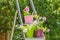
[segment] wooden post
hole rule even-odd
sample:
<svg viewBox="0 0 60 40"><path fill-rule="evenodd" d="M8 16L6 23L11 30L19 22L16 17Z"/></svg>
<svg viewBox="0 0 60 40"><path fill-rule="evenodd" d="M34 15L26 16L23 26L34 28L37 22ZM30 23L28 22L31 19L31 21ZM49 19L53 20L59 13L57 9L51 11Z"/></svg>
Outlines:
<svg viewBox="0 0 60 40"><path fill-rule="evenodd" d="M7 40L10 40L11 32L11 30L7 30Z"/></svg>
<svg viewBox="0 0 60 40"><path fill-rule="evenodd" d="M12 28L10 40L12 40L14 31L14 28L16 23L17 11L16 11L14 19L13 27Z"/></svg>

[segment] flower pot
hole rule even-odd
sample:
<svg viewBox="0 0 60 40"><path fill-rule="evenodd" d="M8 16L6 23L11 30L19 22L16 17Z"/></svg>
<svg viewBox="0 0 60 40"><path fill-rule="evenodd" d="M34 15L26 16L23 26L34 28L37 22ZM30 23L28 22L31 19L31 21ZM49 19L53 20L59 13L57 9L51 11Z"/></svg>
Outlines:
<svg viewBox="0 0 60 40"><path fill-rule="evenodd" d="M34 31L32 30L28 30L25 35L26 35L27 38L33 38Z"/></svg>
<svg viewBox="0 0 60 40"><path fill-rule="evenodd" d="M42 38L43 36L43 29L38 29L40 30L36 30L34 33L34 37L38 37Z"/></svg>
<svg viewBox="0 0 60 40"><path fill-rule="evenodd" d="M33 15L27 15L29 16L24 16L25 23L28 24L32 24L33 22Z"/></svg>

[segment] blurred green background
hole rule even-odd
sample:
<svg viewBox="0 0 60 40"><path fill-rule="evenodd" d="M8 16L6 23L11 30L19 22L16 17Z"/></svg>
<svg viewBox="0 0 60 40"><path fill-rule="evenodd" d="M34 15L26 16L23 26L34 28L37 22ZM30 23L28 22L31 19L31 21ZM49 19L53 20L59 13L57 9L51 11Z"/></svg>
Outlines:
<svg viewBox="0 0 60 40"><path fill-rule="evenodd" d="M45 37L46 35L46 40L60 40L60 0L33 0L35 7L37 11L37 14L42 16L46 16L47 18L47 20L45 24L43 25L45 26L51 29L52 30L48 33L46 33ZM12 24L14 19L14 15L16 11L16 4L15 0L1 0L0 3L0 29L4 28L8 28L12 27ZM30 4L29 1L30 0L19 0L19 4L21 9L22 19L23 17L23 10L26 6L30 6ZM30 12L32 13L33 12L31 8L31 6L30 8ZM18 22L18 20L16 24L20 23ZM15 36L18 34L14 35ZM17 30L16 32L18 32ZM21 33L21 32L20 31L20 33ZM17 38L17 40L18 40L18 39Z"/></svg>

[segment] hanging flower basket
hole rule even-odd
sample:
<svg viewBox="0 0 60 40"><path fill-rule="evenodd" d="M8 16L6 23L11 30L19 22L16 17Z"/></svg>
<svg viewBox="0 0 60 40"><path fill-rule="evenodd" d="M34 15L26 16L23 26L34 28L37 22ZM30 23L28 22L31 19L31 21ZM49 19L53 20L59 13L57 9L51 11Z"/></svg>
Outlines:
<svg viewBox="0 0 60 40"><path fill-rule="evenodd" d="M35 31L34 34L35 37L39 37L42 38L43 36L43 29L39 29Z"/></svg>
<svg viewBox="0 0 60 40"><path fill-rule="evenodd" d="M34 30L35 27L31 24L29 24L22 26L21 29L22 31L23 29L23 33L24 32L26 37L29 38L33 38Z"/></svg>
<svg viewBox="0 0 60 40"><path fill-rule="evenodd" d="M33 22L33 15L27 15L29 16L24 16L25 23L28 24L32 24Z"/></svg>

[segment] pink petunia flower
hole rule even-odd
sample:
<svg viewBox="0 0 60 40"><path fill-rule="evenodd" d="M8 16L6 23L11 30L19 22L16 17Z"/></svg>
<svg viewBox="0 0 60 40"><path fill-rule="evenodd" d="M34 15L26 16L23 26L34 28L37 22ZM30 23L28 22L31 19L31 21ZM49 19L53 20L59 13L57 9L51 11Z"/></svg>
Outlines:
<svg viewBox="0 0 60 40"><path fill-rule="evenodd" d="M26 6L23 11L25 12L29 12L29 6Z"/></svg>
<svg viewBox="0 0 60 40"><path fill-rule="evenodd" d="M43 21L46 21L46 17L43 17Z"/></svg>

